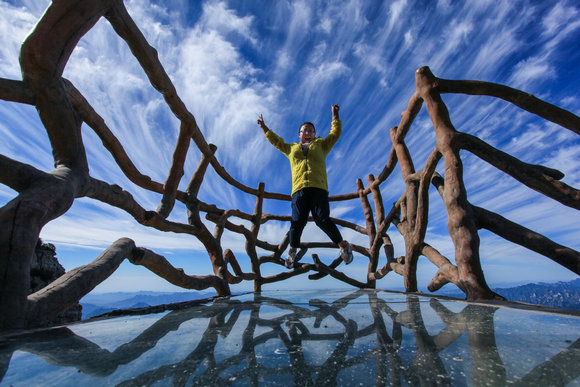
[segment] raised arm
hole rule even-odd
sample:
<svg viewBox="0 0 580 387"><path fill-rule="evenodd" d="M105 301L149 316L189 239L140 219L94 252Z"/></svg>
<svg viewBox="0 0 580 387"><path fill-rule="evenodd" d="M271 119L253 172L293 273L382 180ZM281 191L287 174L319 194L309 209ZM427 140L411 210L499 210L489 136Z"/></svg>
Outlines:
<svg viewBox="0 0 580 387"><path fill-rule="evenodd" d="M290 151L290 144L285 143L284 140L266 126L263 119L261 114L257 121L258 125L262 128L267 140L275 147L287 156Z"/></svg>
<svg viewBox="0 0 580 387"><path fill-rule="evenodd" d="M261 114L257 121L258 124L262 129L265 135L269 130L269 128L265 125L262 114Z"/></svg>
<svg viewBox="0 0 580 387"><path fill-rule="evenodd" d="M332 105L332 118L333 120L331 126L331 131L323 141L322 145L325 153L327 155L338 140L341 134L342 130L342 124L340 120L339 113L339 109L340 109L338 105Z"/></svg>
<svg viewBox="0 0 580 387"><path fill-rule="evenodd" d="M332 120L340 120L339 113L339 105L332 105Z"/></svg>

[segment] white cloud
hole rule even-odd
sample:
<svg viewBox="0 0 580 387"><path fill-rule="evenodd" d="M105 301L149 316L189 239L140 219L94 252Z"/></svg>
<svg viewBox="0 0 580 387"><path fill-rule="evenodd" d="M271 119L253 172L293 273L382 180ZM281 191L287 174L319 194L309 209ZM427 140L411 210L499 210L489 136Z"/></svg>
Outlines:
<svg viewBox="0 0 580 387"><path fill-rule="evenodd" d="M556 77L556 72L546 56L539 56L537 57L530 57L518 63L514 68L514 72L510 78L509 83L512 87L523 89L530 89L530 84L539 81L543 81L553 79Z"/></svg>
<svg viewBox="0 0 580 387"><path fill-rule="evenodd" d="M409 32L408 30L404 35L405 45L406 47L410 47L413 44L414 40L414 36L410 29Z"/></svg>
<svg viewBox="0 0 580 387"><path fill-rule="evenodd" d="M268 120L277 117L272 111L272 106L282 90L275 85L266 85L256 80L257 71L219 31L197 26L185 36L180 45L179 57L175 59L180 63L180 69L175 73L176 82L186 104L190 106L208 142L216 144L218 148L218 158L227 166L239 171L260 170L264 160L272 152L260 153L245 145L255 143L257 138L263 139L263 135L255 123L260 113ZM205 15L208 20L211 15ZM207 25L214 25L208 21ZM242 172L243 177L248 175Z"/></svg>
<svg viewBox="0 0 580 387"><path fill-rule="evenodd" d="M330 18L326 17L327 18L322 19L318 26L320 29L322 31L327 34L331 34L330 33L332 29L332 21Z"/></svg>
<svg viewBox="0 0 580 387"><path fill-rule="evenodd" d="M285 2L278 4L278 8L286 8L280 10L280 14L285 14L278 21L280 26L285 29L286 38L283 45L278 49L271 53L277 57L274 73L281 77L294 67L297 59L296 54L303 42L311 32L312 14L311 3L303 1L298 1L289 4L287 10Z"/></svg>
<svg viewBox="0 0 580 387"><path fill-rule="evenodd" d="M341 62L334 61L332 62L327 62L321 63L313 69L312 67L305 78L305 82L303 88L307 90L317 90L325 86L325 84L329 83L339 77L348 73L350 68L345 64Z"/></svg>
<svg viewBox="0 0 580 387"><path fill-rule="evenodd" d="M444 34L445 43L444 50L444 55L447 56L454 52L463 44L470 41L469 40L470 35L473 30L473 24L469 21L461 21L461 22L454 20Z"/></svg>
<svg viewBox="0 0 580 387"><path fill-rule="evenodd" d="M375 47L369 45L362 42L357 42L354 47L354 53L364 65L374 70L380 74L381 78L381 82L384 83L380 86L387 87L385 79L388 73L387 62L380 51L377 51Z"/></svg>
<svg viewBox="0 0 580 387"><path fill-rule="evenodd" d="M477 51L475 57L472 61L472 65L468 72L471 77L478 77L478 79L489 79L490 75L495 71L503 64L515 50L519 43L514 36L516 32L516 27L507 25L497 25L497 31L489 38L482 42Z"/></svg>
<svg viewBox="0 0 580 387"><path fill-rule="evenodd" d="M452 10L451 4L451 0L437 0L437 7L438 11L445 13L451 12Z"/></svg>
<svg viewBox="0 0 580 387"><path fill-rule="evenodd" d="M558 40L573 32L580 27L580 22L579 17L580 13L579 9L569 5L565 2L557 2L544 17L541 24L544 26L544 35L550 37L554 37ZM550 45L554 45L556 43L550 43Z"/></svg>
<svg viewBox="0 0 580 387"><path fill-rule="evenodd" d="M390 7L390 12L389 29L391 29L398 25L402 14L407 6L407 0L400 0L393 2Z"/></svg>
<svg viewBox="0 0 580 387"><path fill-rule="evenodd" d="M560 107L567 108L575 107L579 105L580 105L580 101L574 94L573 96L569 96L562 98L559 104Z"/></svg>
<svg viewBox="0 0 580 387"><path fill-rule="evenodd" d="M5 2L0 2L0 34L3 38L3 42L0 46L0 77L4 77L12 79L21 79L20 67L18 60L18 54L22 43L37 21L37 15L33 15L26 8L14 6Z"/></svg>
<svg viewBox="0 0 580 387"><path fill-rule="evenodd" d="M203 16L200 21L205 29L218 31L221 35L225 35L230 32L234 32L238 33L253 44L257 44L257 40L252 30L252 23L254 18L250 16L239 17L233 10L227 8L225 2L219 1L212 1L204 4L203 7Z"/></svg>

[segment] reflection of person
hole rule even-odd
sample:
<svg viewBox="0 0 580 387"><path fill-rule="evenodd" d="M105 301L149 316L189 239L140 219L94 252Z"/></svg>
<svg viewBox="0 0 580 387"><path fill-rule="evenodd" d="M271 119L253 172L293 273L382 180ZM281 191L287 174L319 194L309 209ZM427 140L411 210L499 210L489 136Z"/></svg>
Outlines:
<svg viewBox="0 0 580 387"><path fill-rule="evenodd" d="M289 158L292 177L292 217L290 231L290 247L286 262L287 269L293 267L296 259L296 252L300 244L301 235L311 211L317 225L328 235L333 242L339 245L342 258L347 265L352 261L353 257L351 244L343 239L337 227L330 218L326 165L326 157L341 135L341 122L339 118L339 105L332 105L332 119L331 130L326 138L316 137L315 126L310 122L305 122L300 126L298 135L301 143L287 143L266 126L261 114L257 122L264 132L269 142Z"/></svg>

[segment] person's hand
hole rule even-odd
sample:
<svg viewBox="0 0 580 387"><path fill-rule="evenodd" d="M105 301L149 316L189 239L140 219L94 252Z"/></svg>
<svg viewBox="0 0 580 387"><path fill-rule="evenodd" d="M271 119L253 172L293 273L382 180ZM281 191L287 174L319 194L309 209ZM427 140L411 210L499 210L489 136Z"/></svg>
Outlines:
<svg viewBox="0 0 580 387"><path fill-rule="evenodd" d="M333 120L339 120L339 105L335 105L337 104L333 105L332 106L332 114Z"/></svg>
<svg viewBox="0 0 580 387"><path fill-rule="evenodd" d="M261 113L257 121L258 125L261 127L265 134L269 129L266 125L265 125L262 114Z"/></svg>

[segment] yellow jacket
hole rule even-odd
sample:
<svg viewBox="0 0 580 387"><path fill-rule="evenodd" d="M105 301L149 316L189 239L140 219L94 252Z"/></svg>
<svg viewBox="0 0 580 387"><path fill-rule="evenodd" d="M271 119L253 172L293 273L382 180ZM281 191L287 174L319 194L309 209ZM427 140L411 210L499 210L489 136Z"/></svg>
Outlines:
<svg viewBox="0 0 580 387"><path fill-rule="evenodd" d="M317 137L310 143L306 156L302 151L301 143L285 143L284 140L271 130L268 130L265 135L269 142L289 158L291 168L292 180L292 194L304 188L311 187L321 188L328 192L327 176L326 169L326 157L341 135L341 129L342 125L340 120L333 120L331 126L331 130L326 138Z"/></svg>

